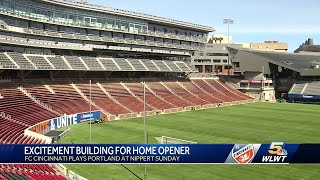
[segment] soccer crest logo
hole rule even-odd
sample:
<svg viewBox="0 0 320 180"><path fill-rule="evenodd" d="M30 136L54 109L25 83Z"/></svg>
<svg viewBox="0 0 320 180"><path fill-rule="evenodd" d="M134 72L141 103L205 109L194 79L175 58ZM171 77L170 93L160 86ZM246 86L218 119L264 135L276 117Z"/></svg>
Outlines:
<svg viewBox="0 0 320 180"><path fill-rule="evenodd" d="M251 144L235 144L231 152L233 158L237 163L241 164L245 164L249 163L253 159L255 155L254 146Z"/></svg>

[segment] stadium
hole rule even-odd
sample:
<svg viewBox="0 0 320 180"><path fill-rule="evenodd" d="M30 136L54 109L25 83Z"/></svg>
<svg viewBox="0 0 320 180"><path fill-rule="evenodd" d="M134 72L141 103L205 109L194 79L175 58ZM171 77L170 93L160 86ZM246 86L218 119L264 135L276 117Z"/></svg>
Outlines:
<svg viewBox="0 0 320 180"><path fill-rule="evenodd" d="M244 49L228 48L235 75L230 76L220 75L205 76L190 64L191 55L196 51L205 50L209 33L215 31L215 28L151 15L78 2L58 0L0 0L0 144L125 144L144 143L144 118L147 118L147 144L177 144L262 143L283 140L294 143L317 143L319 139L319 106L303 104L320 101L320 86L319 55L295 55L288 53L258 52ZM244 178L265 179L318 179L320 175L319 169L316 165L242 166L218 165L148 165L148 179L240 179ZM53 179L142 179L144 172L144 165L81 165L33 164L0 164L0 180ZM275 103L278 98L300 103ZM268 100L262 99L261 94L271 94ZM94 118L96 123L87 123L88 119ZM249 82L257 86L244 87ZM261 79L261 74L269 79ZM273 82L278 85L273 87ZM261 67L265 67L262 73Z"/></svg>

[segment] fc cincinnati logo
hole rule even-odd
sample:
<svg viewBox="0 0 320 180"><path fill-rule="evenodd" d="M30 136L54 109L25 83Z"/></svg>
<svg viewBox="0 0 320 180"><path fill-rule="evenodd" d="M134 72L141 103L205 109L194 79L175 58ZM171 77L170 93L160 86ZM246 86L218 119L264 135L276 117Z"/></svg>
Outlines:
<svg viewBox="0 0 320 180"><path fill-rule="evenodd" d="M250 162L254 157L255 156L254 152L254 148L252 144L235 144L232 150L232 156L235 161L240 164L246 164Z"/></svg>

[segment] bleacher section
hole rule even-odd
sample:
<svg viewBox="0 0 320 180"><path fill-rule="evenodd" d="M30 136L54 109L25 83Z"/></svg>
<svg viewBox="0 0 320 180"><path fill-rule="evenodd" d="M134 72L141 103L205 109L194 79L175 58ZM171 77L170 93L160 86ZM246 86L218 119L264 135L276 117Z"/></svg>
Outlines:
<svg viewBox="0 0 320 180"><path fill-rule="evenodd" d="M150 71L159 71L159 69L154 65L155 64L151 62L153 61L148 60L141 60L148 69Z"/></svg>
<svg viewBox="0 0 320 180"><path fill-rule="evenodd" d="M20 69L35 69L35 68L22 54L14 52L9 52L7 53L20 67Z"/></svg>
<svg viewBox="0 0 320 180"><path fill-rule="evenodd" d="M153 60L153 62L163 71L168 72L172 71L166 66L167 65L163 63L165 62L158 60Z"/></svg>
<svg viewBox="0 0 320 180"><path fill-rule="evenodd" d="M147 70L141 62L137 59L128 59L128 60L132 65L135 69L135 70L140 71L146 71Z"/></svg>
<svg viewBox="0 0 320 180"><path fill-rule="evenodd" d="M66 63L64 61L61 56L55 56L51 57L51 56L46 58L52 63L55 68L55 69L60 70L68 70L70 69Z"/></svg>
<svg viewBox="0 0 320 180"><path fill-rule="evenodd" d="M69 63L73 69L82 70L87 70L86 66L85 66L79 58L80 57L69 56L65 56L65 58Z"/></svg>
<svg viewBox="0 0 320 180"><path fill-rule="evenodd" d="M183 99L195 105L199 105L210 104L210 102L204 99L202 99L190 93L181 86L176 82L165 82L164 84L170 89L177 95L181 97Z"/></svg>
<svg viewBox="0 0 320 180"><path fill-rule="evenodd" d="M301 101L309 101L316 102L320 101L320 81L316 81L312 82L299 82L294 84L288 94L289 99Z"/></svg>
<svg viewBox="0 0 320 180"><path fill-rule="evenodd" d="M115 58L115 62L119 65L120 69L124 71L130 71L134 70L125 59L119 58Z"/></svg>
<svg viewBox="0 0 320 180"><path fill-rule="evenodd" d="M52 67L50 65L43 56L27 56L27 58L33 62L38 69L52 69Z"/></svg>
<svg viewBox="0 0 320 180"><path fill-rule="evenodd" d="M159 110L174 108L177 107L175 106L169 102L166 101L155 95L147 89L146 90L146 103L152 106L153 107L157 108ZM132 92L143 101L144 97L144 87L142 83L125 83L126 85L131 91Z"/></svg>
<svg viewBox="0 0 320 180"><path fill-rule="evenodd" d="M96 58L99 59L102 64L104 65L107 70L112 71L120 71L120 69L117 65L113 60L113 58Z"/></svg>
<svg viewBox="0 0 320 180"><path fill-rule="evenodd" d="M0 180L4 179L5 180L29 180L29 179L33 180L37 179L38 180L46 180L50 179L59 180L66 180L66 178L59 174L47 164L39 165L31 165L33 164L27 165L18 165L20 164L15 165L11 164L0 164Z"/></svg>
<svg viewBox="0 0 320 180"><path fill-rule="evenodd" d="M314 82L310 83L307 83L306 90L305 88L304 94L315 95L320 95L320 82Z"/></svg>
<svg viewBox="0 0 320 180"><path fill-rule="evenodd" d="M38 99L45 103L47 103L54 110L60 113L61 114L74 114L80 112L87 112L90 108L90 106L88 102L84 100L74 88L69 84L59 84L43 83L45 84L52 89L52 93L44 86L45 85L39 84L35 86L25 85L27 91Z"/></svg>
<svg viewBox="0 0 320 180"><path fill-rule="evenodd" d="M29 70L33 70L37 68L39 70L72 70L105 71L105 69L108 71L159 71L159 69L152 63L150 59L127 59L132 65L135 69L133 69L126 59L122 58L117 58L87 57L83 56L83 57L72 56L38 55L22 54L14 52L7 52L8 57L2 52L0 52L0 68L13 69ZM159 67L161 72L192 72L188 66L185 62L176 62L178 66L172 61L167 61L153 60L154 63ZM63 58L69 63L72 69L67 65ZM12 62L13 60L19 67L19 68ZM166 66L168 65L171 69L171 70ZM46 57L49 61L49 62L45 59ZM10 61L9 57L12 59ZM99 60L101 64L97 61ZM50 62L52 66L48 63ZM180 68L179 70L178 65ZM144 68L147 67L148 69Z"/></svg>
<svg viewBox="0 0 320 180"><path fill-rule="evenodd" d="M293 94L302 94L302 91L306 85L306 83L300 83L298 84L294 84L292 90L288 93Z"/></svg>
<svg viewBox="0 0 320 180"><path fill-rule="evenodd" d="M185 63L177 62L176 61L176 65L183 71L187 71L185 72L191 71L191 70Z"/></svg>
<svg viewBox="0 0 320 180"><path fill-rule="evenodd" d="M11 69L17 69L16 65L10 61L10 60L4 53L0 53L0 67L3 68L8 69L6 68Z"/></svg>
<svg viewBox="0 0 320 180"><path fill-rule="evenodd" d="M169 66L172 71L177 72L181 71L173 61L166 61L165 63Z"/></svg>
<svg viewBox="0 0 320 180"><path fill-rule="evenodd" d="M133 112L143 112L143 108L144 106L142 101L140 101L129 93L120 83L101 83L101 84L110 95L117 101L124 106L125 106ZM147 111L151 111L153 109L149 106L147 106L146 109Z"/></svg>
<svg viewBox="0 0 320 180"><path fill-rule="evenodd" d="M92 57L81 57L84 62L86 63L90 70L95 70L99 71L103 70L103 68L99 63L96 58Z"/></svg>
<svg viewBox="0 0 320 180"><path fill-rule="evenodd" d="M1 83L1 88L0 90L1 94L4 98L0 100L0 112L3 112L10 115L17 122L23 123L29 126L40 122L44 119L50 119L56 116L57 115L51 112L50 112L34 102L24 94L20 91L18 89L14 84L8 83Z"/></svg>
<svg viewBox="0 0 320 180"><path fill-rule="evenodd" d="M185 107L192 106L193 104L187 101L180 97L175 95L172 93L167 89L161 83L157 82L149 82L151 83L146 83L149 88L159 96L165 100L165 101L169 102L175 106L178 107Z"/></svg>
<svg viewBox="0 0 320 180"><path fill-rule="evenodd" d="M92 100L93 102L104 110L110 113L115 115L122 114L130 113L131 112L124 108L120 105L116 103L105 94L97 85L98 84L92 84L91 88ZM87 83L79 83L75 85L85 94L85 95L89 97L90 89L89 84Z"/></svg>

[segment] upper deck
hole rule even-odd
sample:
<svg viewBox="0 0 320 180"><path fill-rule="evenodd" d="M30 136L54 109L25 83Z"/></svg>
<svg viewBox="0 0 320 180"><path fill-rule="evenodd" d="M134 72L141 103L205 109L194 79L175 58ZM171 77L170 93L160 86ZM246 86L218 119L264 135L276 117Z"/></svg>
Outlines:
<svg viewBox="0 0 320 180"><path fill-rule="evenodd" d="M44 2L66 7L80 9L97 12L100 12L108 14L124 16L127 17L140 19L159 24L169 25L170 26L181 27L181 28L193 30L205 32L211 32L215 30L213 27L206 26L193 23L186 22L158 16L141 13L126 10L118 9L96 5L90 4L83 4L76 1L68 0L36 0L40 2Z"/></svg>

